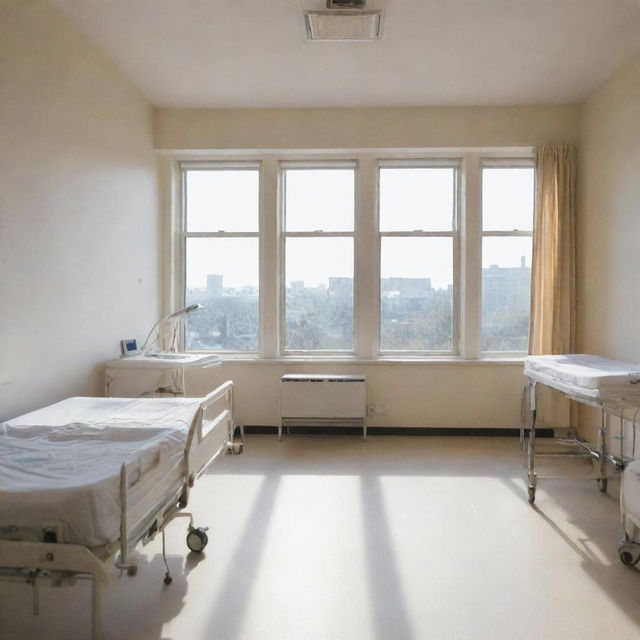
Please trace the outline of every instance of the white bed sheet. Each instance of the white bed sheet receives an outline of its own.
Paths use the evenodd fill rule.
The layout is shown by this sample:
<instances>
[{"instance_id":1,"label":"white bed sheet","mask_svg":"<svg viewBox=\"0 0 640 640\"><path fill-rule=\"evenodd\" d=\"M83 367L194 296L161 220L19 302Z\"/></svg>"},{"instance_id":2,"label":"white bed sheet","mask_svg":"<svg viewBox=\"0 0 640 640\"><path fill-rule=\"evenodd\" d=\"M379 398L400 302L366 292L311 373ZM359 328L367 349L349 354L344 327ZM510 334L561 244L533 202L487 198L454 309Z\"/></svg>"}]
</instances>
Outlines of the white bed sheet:
<instances>
[{"instance_id":1,"label":"white bed sheet","mask_svg":"<svg viewBox=\"0 0 640 640\"><path fill-rule=\"evenodd\" d=\"M593 388L583 387L560 380L544 373L538 371L525 369L525 374L530 380L541 383L547 386L572 396L581 397L604 403L621 404L627 406L640 406L640 390L637 386L632 388L628 385L618 386L604 386L600 388Z\"/></svg>"},{"instance_id":2,"label":"white bed sheet","mask_svg":"<svg viewBox=\"0 0 640 640\"><path fill-rule=\"evenodd\" d=\"M200 398L117 398L71 397L43 408L12 419L5 423L10 426L27 425L42 425L59 426L72 423L123 425L137 425L160 426L188 430L191 423L202 401Z\"/></svg>"},{"instance_id":3,"label":"white bed sheet","mask_svg":"<svg viewBox=\"0 0 640 640\"><path fill-rule=\"evenodd\" d=\"M637 389L640 394L640 364L613 360L587 354L567 354L559 355L528 356L524 363L525 371L534 371L573 386L588 390L602 389L612 387L618 389L628 389L635 393Z\"/></svg>"},{"instance_id":4,"label":"white bed sheet","mask_svg":"<svg viewBox=\"0 0 640 640\"><path fill-rule=\"evenodd\" d=\"M0 429L0 537L22 539L36 534L37 541L43 540L36 532L51 528L57 532L58 541L95 547L117 540L120 534L120 468L123 463L127 465L128 479L128 510L130 527L134 528L154 506L150 498L162 487L164 491L180 485L180 471L186 435L183 431L142 425L135 427L75 424L60 426L5 426Z\"/></svg>"},{"instance_id":5,"label":"white bed sheet","mask_svg":"<svg viewBox=\"0 0 640 640\"><path fill-rule=\"evenodd\" d=\"M128 510L129 531L136 529L162 500L181 489L184 446L188 429L200 405L201 399L175 398L71 398L9 421L0 427L0 538L28 539L46 528L53 528L59 534L58 541L97 548L120 538L120 466L126 461L129 475Z\"/></svg>"}]
</instances>

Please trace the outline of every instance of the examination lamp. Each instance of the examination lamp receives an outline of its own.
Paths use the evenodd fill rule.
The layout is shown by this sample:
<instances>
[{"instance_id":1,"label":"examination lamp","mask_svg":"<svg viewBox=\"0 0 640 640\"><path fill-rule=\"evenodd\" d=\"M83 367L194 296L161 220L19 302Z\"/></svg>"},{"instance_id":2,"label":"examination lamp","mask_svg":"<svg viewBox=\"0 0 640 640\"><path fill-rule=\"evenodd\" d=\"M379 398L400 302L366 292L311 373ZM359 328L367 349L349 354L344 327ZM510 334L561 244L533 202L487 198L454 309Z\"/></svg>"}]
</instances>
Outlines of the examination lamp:
<instances>
[{"instance_id":1,"label":"examination lamp","mask_svg":"<svg viewBox=\"0 0 640 640\"><path fill-rule=\"evenodd\" d=\"M203 305L199 304L191 304L180 309L170 314L168 314L162 317L154 324L147 337L141 349L144 354L148 343L153 333L160 324L164 321L181 319L199 309L203 308ZM175 331L174 333L174 340L175 338Z\"/></svg>"},{"instance_id":2,"label":"examination lamp","mask_svg":"<svg viewBox=\"0 0 640 640\"><path fill-rule=\"evenodd\" d=\"M161 319L162 320L176 319L187 315L199 309L203 308L203 305L199 304L193 304L185 307L168 315Z\"/></svg>"}]
</instances>

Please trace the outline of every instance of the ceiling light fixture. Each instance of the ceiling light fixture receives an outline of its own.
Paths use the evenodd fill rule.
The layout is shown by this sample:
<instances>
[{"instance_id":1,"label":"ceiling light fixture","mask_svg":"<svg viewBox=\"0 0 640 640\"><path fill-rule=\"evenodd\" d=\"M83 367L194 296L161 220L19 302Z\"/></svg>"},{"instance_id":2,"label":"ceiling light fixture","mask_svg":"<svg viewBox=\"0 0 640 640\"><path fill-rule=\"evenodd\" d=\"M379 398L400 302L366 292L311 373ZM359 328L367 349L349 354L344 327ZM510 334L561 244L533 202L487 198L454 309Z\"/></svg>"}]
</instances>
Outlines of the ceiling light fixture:
<instances>
[{"instance_id":1,"label":"ceiling light fixture","mask_svg":"<svg viewBox=\"0 0 640 640\"><path fill-rule=\"evenodd\" d=\"M379 39L381 30L381 10L364 10L366 0L327 0L327 11L304 11L307 36L308 40L323 41L363 41Z\"/></svg>"}]
</instances>

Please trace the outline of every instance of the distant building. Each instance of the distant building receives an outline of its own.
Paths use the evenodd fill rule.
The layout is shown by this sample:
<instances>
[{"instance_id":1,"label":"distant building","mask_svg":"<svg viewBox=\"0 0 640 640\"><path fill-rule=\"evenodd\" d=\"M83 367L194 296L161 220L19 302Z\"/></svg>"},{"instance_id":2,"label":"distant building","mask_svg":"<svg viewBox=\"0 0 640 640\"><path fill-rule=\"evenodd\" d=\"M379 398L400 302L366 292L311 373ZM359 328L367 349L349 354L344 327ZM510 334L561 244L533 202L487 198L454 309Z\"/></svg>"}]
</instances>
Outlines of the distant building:
<instances>
[{"instance_id":1,"label":"distant building","mask_svg":"<svg viewBox=\"0 0 640 640\"><path fill-rule=\"evenodd\" d=\"M381 279L381 292L383 297L416 298L420 298L427 297L432 290L430 278L411 278L393 277L391 278L385 278Z\"/></svg>"},{"instance_id":2,"label":"distant building","mask_svg":"<svg viewBox=\"0 0 640 640\"><path fill-rule=\"evenodd\" d=\"M338 296L351 296L353 293L353 278L343 277L329 277L329 287L328 289L329 295Z\"/></svg>"},{"instance_id":3,"label":"distant building","mask_svg":"<svg viewBox=\"0 0 640 640\"><path fill-rule=\"evenodd\" d=\"M219 297L223 295L223 276L219 274L207 274L207 295L210 297Z\"/></svg>"},{"instance_id":4,"label":"distant building","mask_svg":"<svg viewBox=\"0 0 640 640\"><path fill-rule=\"evenodd\" d=\"M530 304L531 268L526 266L525 256L522 256L520 267L500 267L495 265L482 269L483 302L482 302L484 314L507 312L524 312L528 313Z\"/></svg>"}]
</instances>

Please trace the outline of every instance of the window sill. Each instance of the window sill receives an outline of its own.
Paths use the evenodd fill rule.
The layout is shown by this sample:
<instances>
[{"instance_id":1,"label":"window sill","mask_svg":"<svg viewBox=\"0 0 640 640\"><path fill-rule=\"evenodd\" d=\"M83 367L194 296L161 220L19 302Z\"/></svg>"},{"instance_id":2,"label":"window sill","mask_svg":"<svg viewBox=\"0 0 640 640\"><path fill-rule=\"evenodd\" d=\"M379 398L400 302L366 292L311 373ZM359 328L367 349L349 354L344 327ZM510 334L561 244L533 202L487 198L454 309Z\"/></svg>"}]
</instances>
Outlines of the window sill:
<instances>
[{"instance_id":1,"label":"window sill","mask_svg":"<svg viewBox=\"0 0 640 640\"><path fill-rule=\"evenodd\" d=\"M522 366L526 356L487 357L475 359L468 359L452 356L441 356L404 357L394 356L372 358L368 359L355 357L317 356L290 356L275 358L263 358L257 356L223 354L217 353L224 364L247 364L264 365L283 364L326 365L422 365L449 366L485 366L492 365Z\"/></svg>"}]
</instances>

